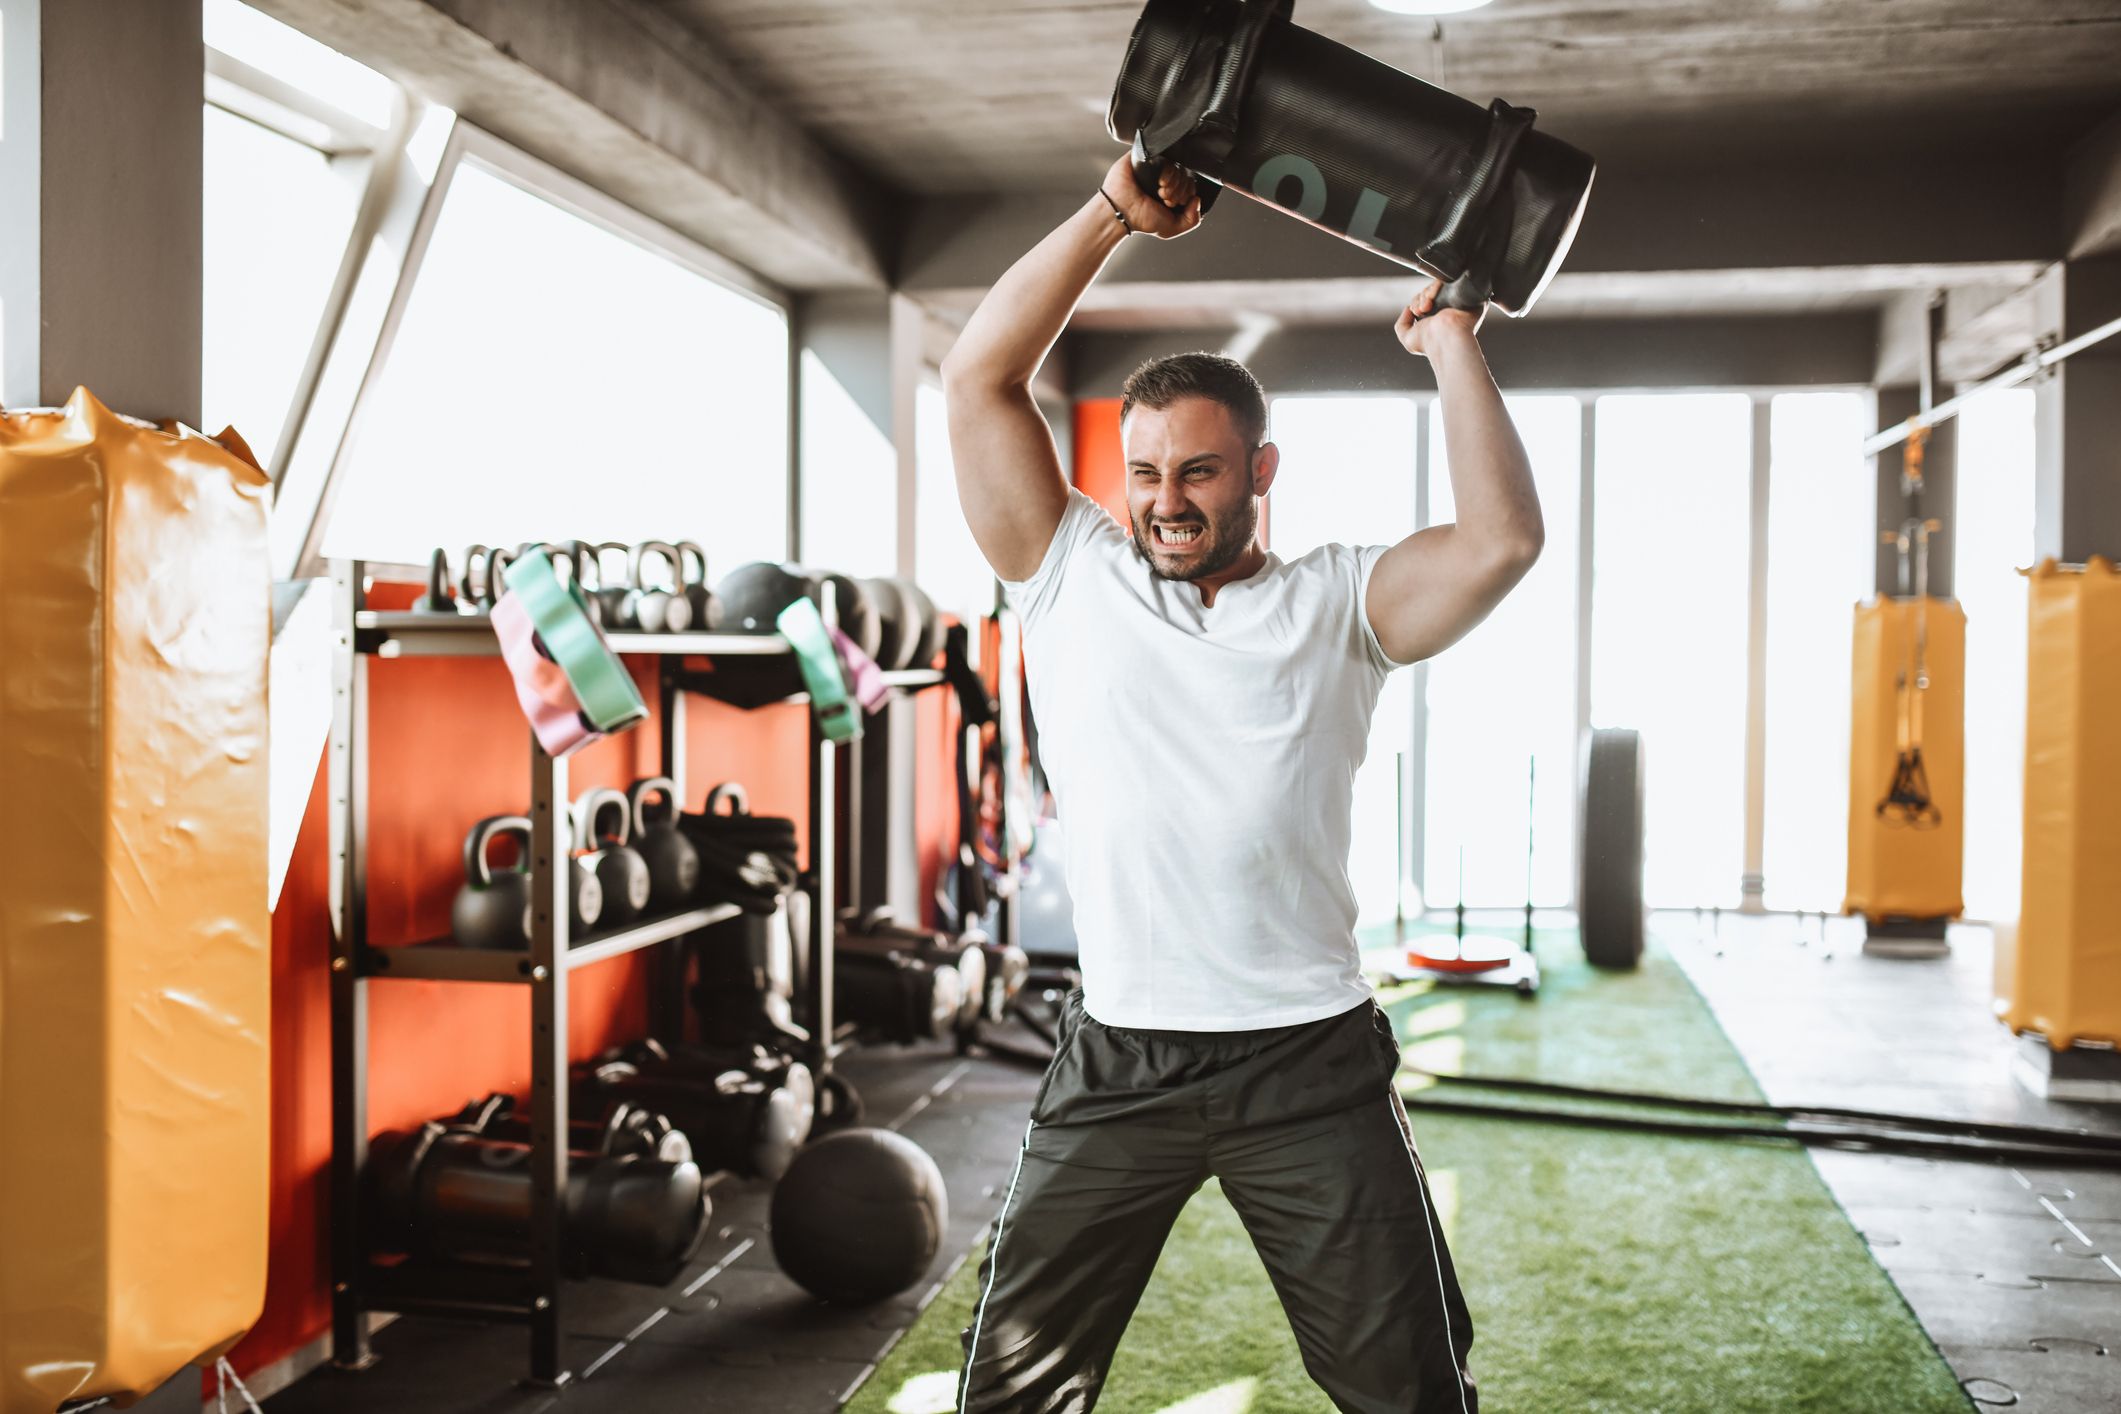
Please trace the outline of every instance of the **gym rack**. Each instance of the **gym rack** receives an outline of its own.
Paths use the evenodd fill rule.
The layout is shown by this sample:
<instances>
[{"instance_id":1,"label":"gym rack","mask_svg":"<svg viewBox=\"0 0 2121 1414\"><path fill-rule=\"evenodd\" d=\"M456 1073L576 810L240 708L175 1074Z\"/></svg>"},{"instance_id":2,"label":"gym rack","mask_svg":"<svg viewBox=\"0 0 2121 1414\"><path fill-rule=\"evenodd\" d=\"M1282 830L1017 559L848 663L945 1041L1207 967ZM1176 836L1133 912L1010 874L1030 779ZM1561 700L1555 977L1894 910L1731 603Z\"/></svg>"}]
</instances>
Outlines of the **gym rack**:
<instances>
[{"instance_id":1,"label":"gym rack","mask_svg":"<svg viewBox=\"0 0 2121 1414\"><path fill-rule=\"evenodd\" d=\"M567 889L571 842L568 762L548 756L530 734L532 937L528 950L469 948L447 938L377 949L367 940L368 670L370 658L499 656L499 646L486 616L369 610L365 561L333 561L334 665L329 771L333 1156L330 1170L334 1366L357 1371L373 1363L367 1315L377 1312L513 1321L529 1326L529 1382L557 1388L571 1377L563 1362L563 1195L567 1179L569 975L574 969L689 935L739 912L735 904L709 904L571 939ZM392 978L522 985L530 987L532 1217L528 1266L485 1268L371 1261L363 1228L362 1175L368 1155L368 983ZM704 633L660 634L614 632L606 640L618 653L707 658L711 673L659 666L661 773L686 789L686 697L694 692L744 706L808 702L791 648L782 637ZM811 722L808 812L810 929L797 1016L811 1036L802 1057L821 1080L851 1043L834 1023L833 949L839 746L825 738ZM650 1014L655 1035L682 1035L684 949L664 947L655 955ZM886 684L902 692L942 685L942 673L923 669L885 673ZM860 816L858 755L849 787Z\"/></svg>"}]
</instances>

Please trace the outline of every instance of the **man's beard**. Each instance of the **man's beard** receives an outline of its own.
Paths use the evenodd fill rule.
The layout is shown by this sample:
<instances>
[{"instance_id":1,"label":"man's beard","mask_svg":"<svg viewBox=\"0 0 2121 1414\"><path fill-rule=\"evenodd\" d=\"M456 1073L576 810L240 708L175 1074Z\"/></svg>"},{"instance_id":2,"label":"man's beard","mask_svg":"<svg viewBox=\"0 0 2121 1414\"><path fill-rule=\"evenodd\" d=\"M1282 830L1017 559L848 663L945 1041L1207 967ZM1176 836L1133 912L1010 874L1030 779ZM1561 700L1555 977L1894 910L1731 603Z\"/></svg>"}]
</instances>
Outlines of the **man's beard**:
<instances>
[{"instance_id":1,"label":"man's beard","mask_svg":"<svg viewBox=\"0 0 2121 1414\"><path fill-rule=\"evenodd\" d=\"M1133 540L1138 554L1143 557L1156 577L1188 582L1218 573L1234 563L1251 543L1257 528L1258 510L1256 498L1247 496L1224 515L1211 521L1205 517L1155 522L1159 524L1202 526L1203 547L1167 569L1168 556L1159 553L1147 515L1135 516Z\"/></svg>"}]
</instances>

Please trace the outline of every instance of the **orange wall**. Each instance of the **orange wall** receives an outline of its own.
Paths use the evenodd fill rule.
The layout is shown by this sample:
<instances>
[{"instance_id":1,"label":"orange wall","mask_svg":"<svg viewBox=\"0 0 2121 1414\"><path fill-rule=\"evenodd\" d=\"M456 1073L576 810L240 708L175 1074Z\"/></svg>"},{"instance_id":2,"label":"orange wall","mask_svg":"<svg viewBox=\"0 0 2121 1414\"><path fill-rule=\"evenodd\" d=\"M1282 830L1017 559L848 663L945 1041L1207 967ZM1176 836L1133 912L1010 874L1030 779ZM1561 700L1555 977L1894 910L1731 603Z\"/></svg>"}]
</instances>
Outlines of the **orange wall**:
<instances>
[{"instance_id":1,"label":"orange wall","mask_svg":"<svg viewBox=\"0 0 2121 1414\"><path fill-rule=\"evenodd\" d=\"M476 819L528 808L530 737L498 659L407 659L370 662L369 927L373 944L389 946L445 935L460 874L462 838ZM328 1232L331 1125L327 785L321 765L273 920L273 1051L271 1240L266 1311L232 1358L246 1372L283 1358L327 1331L330 1321ZM495 985L381 980L370 985L369 1118L371 1132L423 1123L491 1091L528 1091L528 990ZM682 784L687 808L697 810L711 786L728 779L745 784L754 812L790 816L807 837L808 712L797 705L745 711L694 696L686 708L690 780ZM577 1059L646 1033L648 957L636 952L570 974L570 1044ZM956 837L956 808L947 755L945 692L921 694L918 829L925 901ZM569 757L571 793L605 785L621 787L656 770L660 733L654 659L630 661L652 712L648 722ZM411 588L384 585L373 598L379 608L409 604Z\"/></svg>"},{"instance_id":2,"label":"orange wall","mask_svg":"<svg viewBox=\"0 0 2121 1414\"><path fill-rule=\"evenodd\" d=\"M1074 477L1076 486L1104 506L1131 532L1131 520L1126 510L1124 453L1121 440L1120 417L1121 398L1078 400L1074 410Z\"/></svg>"}]
</instances>

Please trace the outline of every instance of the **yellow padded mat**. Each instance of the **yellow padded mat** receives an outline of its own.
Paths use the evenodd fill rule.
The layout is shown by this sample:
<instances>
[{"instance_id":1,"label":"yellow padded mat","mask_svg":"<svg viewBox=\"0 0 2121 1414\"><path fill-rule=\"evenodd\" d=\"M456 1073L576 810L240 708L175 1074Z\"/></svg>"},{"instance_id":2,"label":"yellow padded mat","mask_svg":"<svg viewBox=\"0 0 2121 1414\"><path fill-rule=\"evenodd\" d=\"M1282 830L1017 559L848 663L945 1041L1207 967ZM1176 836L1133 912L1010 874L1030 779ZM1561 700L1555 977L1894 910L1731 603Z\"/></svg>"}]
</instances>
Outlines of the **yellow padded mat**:
<instances>
[{"instance_id":1,"label":"yellow padded mat","mask_svg":"<svg viewBox=\"0 0 2121 1414\"><path fill-rule=\"evenodd\" d=\"M117 416L81 389L64 409L0 413L0 865L0 1359L0 1414L45 1414L65 1399L139 1394L235 1343L261 1311L266 1266L270 922L267 907L267 665L271 640L266 479L231 433L222 442Z\"/></svg>"},{"instance_id":2,"label":"yellow padded mat","mask_svg":"<svg viewBox=\"0 0 2121 1414\"><path fill-rule=\"evenodd\" d=\"M2030 572L2023 893L2006 1020L2016 1031L2037 1030L2059 1049L2085 1040L2121 1044L2121 574L2112 562L2094 555L2084 567L2064 567L2049 559Z\"/></svg>"},{"instance_id":3,"label":"yellow padded mat","mask_svg":"<svg viewBox=\"0 0 2121 1414\"><path fill-rule=\"evenodd\" d=\"M1854 633L1847 896L1843 911L1871 919L1957 917L1962 913L1965 615L1952 600L1881 597L1857 606ZM1917 828L1879 815L1877 808L1893 784L1902 739L1907 733L1907 702L1900 685L1914 661L1918 626L1925 630L1928 690L1921 694L1919 739L1930 795L1941 817L1933 827Z\"/></svg>"}]
</instances>

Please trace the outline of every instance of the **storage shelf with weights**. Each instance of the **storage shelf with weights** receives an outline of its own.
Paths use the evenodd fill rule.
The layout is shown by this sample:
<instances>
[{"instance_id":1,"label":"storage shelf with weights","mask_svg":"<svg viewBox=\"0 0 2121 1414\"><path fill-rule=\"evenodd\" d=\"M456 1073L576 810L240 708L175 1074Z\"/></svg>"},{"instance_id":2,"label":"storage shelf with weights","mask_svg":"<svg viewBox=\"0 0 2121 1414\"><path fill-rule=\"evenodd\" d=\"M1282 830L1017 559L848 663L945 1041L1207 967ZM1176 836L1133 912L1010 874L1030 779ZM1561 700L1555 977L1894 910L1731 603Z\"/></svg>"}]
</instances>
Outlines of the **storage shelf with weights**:
<instances>
[{"instance_id":1,"label":"storage shelf with weights","mask_svg":"<svg viewBox=\"0 0 2121 1414\"><path fill-rule=\"evenodd\" d=\"M683 937L736 914L735 904L707 904L572 938L567 904L569 763L549 756L530 735L532 929L528 949L475 948L444 939L382 949L368 944L368 660L420 656L499 656L499 646L487 616L373 611L365 606L367 570L361 561L334 562L335 666L331 751L333 1108L332 1245L335 1364L348 1369L370 1364L367 1312L451 1314L523 1322L530 1328L530 1379L553 1386L569 1379L563 1358L564 1197L568 1182L568 976L574 969ZM525 985L531 987L530 1224L525 1267L477 1269L372 1262L360 1190L368 1152L367 985L392 978ZM792 651L778 635L613 633L607 639L618 653L705 658L712 671L672 666L660 671L661 774L685 787L686 696L696 692L744 707L807 702ZM839 747L812 725L808 805L811 918L829 920L837 887L833 851L816 845L835 838ZM813 927L798 1014L812 1038L802 1059L822 1079L845 1048L835 1019L830 930ZM650 1022L659 1035L682 1035L684 952L666 947L658 951ZM903 693L942 684L941 672L915 670L885 673L886 684Z\"/></svg>"}]
</instances>

